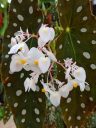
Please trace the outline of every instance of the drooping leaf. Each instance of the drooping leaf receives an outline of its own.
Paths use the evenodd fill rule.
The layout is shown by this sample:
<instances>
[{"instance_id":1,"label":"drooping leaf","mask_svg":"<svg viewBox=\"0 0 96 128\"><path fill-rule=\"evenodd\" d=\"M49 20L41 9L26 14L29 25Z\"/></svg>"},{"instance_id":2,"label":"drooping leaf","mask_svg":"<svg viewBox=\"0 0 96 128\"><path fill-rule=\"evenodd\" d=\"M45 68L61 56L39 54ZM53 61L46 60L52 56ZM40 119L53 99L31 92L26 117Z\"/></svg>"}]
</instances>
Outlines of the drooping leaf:
<instances>
[{"instance_id":1,"label":"drooping leaf","mask_svg":"<svg viewBox=\"0 0 96 128\"><path fill-rule=\"evenodd\" d=\"M73 90L67 99L62 99L62 101L61 105L64 117L64 120L68 128L86 128L86 126L85 124L88 117L96 105L96 22L95 18L91 15L90 7L90 3L89 0L59 0L58 7L60 19L61 26L62 26L64 30L63 31L59 37L56 43L57 57L60 61L67 58L72 58L74 59L72 60L77 62L77 65L84 67L86 71L87 76L87 80L86 80L89 84L89 86L86 86L86 90L83 92L78 91L80 90L78 86L78 88ZM63 72L60 68L59 71L58 79L61 79L63 82L64 80L64 70Z\"/></svg>"},{"instance_id":2,"label":"drooping leaf","mask_svg":"<svg viewBox=\"0 0 96 128\"><path fill-rule=\"evenodd\" d=\"M5 34L3 45L3 50L2 61L3 59L2 68L2 78L4 85L7 98L8 102L10 106L14 116L15 122L18 128L33 128L31 127L38 128L42 128L43 120L44 120L45 108L45 98L41 91L37 92L30 91L29 94L27 91L25 94L24 85L24 81L27 76L28 78L28 75L29 73L22 71L19 73L9 74L9 69L11 58L8 54L10 42L11 37L15 35L13 34L18 31L20 28L21 27L25 32L28 27L29 32L32 33L37 33L40 26L41 26L42 20L42 14L40 10L38 8L38 4L37 0L12 0L9 16L9 23L8 28ZM36 40L27 42L29 43L29 46L31 42L33 46L35 46ZM38 86L40 87L39 83Z\"/></svg>"}]
</instances>

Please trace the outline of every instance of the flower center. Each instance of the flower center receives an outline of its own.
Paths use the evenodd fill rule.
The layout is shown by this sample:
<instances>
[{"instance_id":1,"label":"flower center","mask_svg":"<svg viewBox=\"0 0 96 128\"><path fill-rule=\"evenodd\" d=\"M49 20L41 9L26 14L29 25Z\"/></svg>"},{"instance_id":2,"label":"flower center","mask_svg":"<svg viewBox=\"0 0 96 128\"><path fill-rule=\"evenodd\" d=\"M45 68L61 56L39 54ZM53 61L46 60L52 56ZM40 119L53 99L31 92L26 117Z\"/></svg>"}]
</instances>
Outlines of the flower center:
<instances>
[{"instance_id":1,"label":"flower center","mask_svg":"<svg viewBox=\"0 0 96 128\"><path fill-rule=\"evenodd\" d=\"M39 64L39 61L38 60L34 60L34 64L37 65Z\"/></svg>"},{"instance_id":2,"label":"flower center","mask_svg":"<svg viewBox=\"0 0 96 128\"><path fill-rule=\"evenodd\" d=\"M26 59L22 59L21 58L20 63L24 65L25 64L27 63Z\"/></svg>"},{"instance_id":3,"label":"flower center","mask_svg":"<svg viewBox=\"0 0 96 128\"><path fill-rule=\"evenodd\" d=\"M20 50L21 52L23 48L22 47L18 49Z\"/></svg>"},{"instance_id":4,"label":"flower center","mask_svg":"<svg viewBox=\"0 0 96 128\"><path fill-rule=\"evenodd\" d=\"M42 91L44 93L47 91L43 88Z\"/></svg>"},{"instance_id":5,"label":"flower center","mask_svg":"<svg viewBox=\"0 0 96 128\"><path fill-rule=\"evenodd\" d=\"M73 82L73 87L76 88L77 88L78 84L77 82Z\"/></svg>"}]
</instances>

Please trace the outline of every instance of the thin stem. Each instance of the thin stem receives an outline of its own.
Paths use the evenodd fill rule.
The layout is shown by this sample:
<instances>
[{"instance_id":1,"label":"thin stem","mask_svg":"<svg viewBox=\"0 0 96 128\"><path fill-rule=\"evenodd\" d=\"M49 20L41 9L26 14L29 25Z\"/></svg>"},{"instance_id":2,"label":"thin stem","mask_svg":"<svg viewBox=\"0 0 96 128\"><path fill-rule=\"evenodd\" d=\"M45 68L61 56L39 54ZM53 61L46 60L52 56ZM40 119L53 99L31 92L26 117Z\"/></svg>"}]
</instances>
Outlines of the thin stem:
<instances>
[{"instance_id":1,"label":"thin stem","mask_svg":"<svg viewBox=\"0 0 96 128\"><path fill-rule=\"evenodd\" d=\"M48 82L48 78L50 73L50 77L53 82L53 76L52 78L51 70L53 66L54 63L52 63L49 69L47 77L47 84Z\"/></svg>"},{"instance_id":2,"label":"thin stem","mask_svg":"<svg viewBox=\"0 0 96 128\"><path fill-rule=\"evenodd\" d=\"M38 38L37 35L32 34L25 42L25 43L32 38L36 38L37 39Z\"/></svg>"},{"instance_id":3,"label":"thin stem","mask_svg":"<svg viewBox=\"0 0 96 128\"><path fill-rule=\"evenodd\" d=\"M61 66L65 71L66 69L60 62L56 62L57 64Z\"/></svg>"}]
</instances>

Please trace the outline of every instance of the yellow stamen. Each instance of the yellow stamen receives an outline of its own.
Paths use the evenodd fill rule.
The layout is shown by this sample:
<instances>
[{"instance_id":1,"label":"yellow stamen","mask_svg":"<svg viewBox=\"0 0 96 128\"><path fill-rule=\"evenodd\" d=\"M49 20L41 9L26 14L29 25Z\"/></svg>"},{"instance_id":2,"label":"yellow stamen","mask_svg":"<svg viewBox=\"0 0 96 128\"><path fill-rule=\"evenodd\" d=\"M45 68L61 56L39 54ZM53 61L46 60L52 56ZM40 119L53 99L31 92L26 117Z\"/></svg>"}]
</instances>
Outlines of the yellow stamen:
<instances>
[{"instance_id":1,"label":"yellow stamen","mask_svg":"<svg viewBox=\"0 0 96 128\"><path fill-rule=\"evenodd\" d=\"M39 63L38 59L37 61L36 59L34 62L35 65L38 65Z\"/></svg>"},{"instance_id":2,"label":"yellow stamen","mask_svg":"<svg viewBox=\"0 0 96 128\"><path fill-rule=\"evenodd\" d=\"M43 87L42 91L44 94L46 92L44 88Z\"/></svg>"},{"instance_id":3,"label":"yellow stamen","mask_svg":"<svg viewBox=\"0 0 96 128\"><path fill-rule=\"evenodd\" d=\"M77 82L73 82L73 87L76 88L77 88L78 84Z\"/></svg>"},{"instance_id":4,"label":"yellow stamen","mask_svg":"<svg viewBox=\"0 0 96 128\"><path fill-rule=\"evenodd\" d=\"M27 60L26 62L26 59L21 59L20 62L22 64L26 64Z\"/></svg>"},{"instance_id":5,"label":"yellow stamen","mask_svg":"<svg viewBox=\"0 0 96 128\"><path fill-rule=\"evenodd\" d=\"M19 50L21 51L23 49L22 46Z\"/></svg>"}]
</instances>

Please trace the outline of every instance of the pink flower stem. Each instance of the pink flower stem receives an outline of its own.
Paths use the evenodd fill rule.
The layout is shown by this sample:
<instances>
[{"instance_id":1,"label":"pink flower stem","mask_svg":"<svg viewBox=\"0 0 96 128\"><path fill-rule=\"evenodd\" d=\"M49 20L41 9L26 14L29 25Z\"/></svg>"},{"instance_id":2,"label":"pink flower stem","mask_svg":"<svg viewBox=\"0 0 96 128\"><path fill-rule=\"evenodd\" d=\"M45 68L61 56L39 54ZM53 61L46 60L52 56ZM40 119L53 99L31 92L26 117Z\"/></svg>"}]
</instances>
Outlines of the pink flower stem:
<instances>
[{"instance_id":1,"label":"pink flower stem","mask_svg":"<svg viewBox=\"0 0 96 128\"><path fill-rule=\"evenodd\" d=\"M63 65L62 63L58 62L56 62L57 64L61 66L65 71L66 69Z\"/></svg>"}]
</instances>

